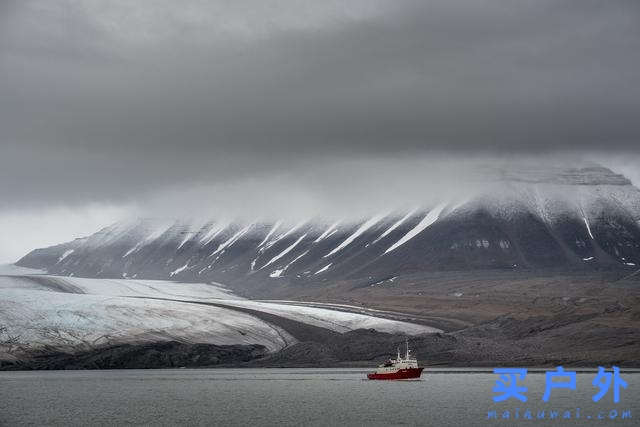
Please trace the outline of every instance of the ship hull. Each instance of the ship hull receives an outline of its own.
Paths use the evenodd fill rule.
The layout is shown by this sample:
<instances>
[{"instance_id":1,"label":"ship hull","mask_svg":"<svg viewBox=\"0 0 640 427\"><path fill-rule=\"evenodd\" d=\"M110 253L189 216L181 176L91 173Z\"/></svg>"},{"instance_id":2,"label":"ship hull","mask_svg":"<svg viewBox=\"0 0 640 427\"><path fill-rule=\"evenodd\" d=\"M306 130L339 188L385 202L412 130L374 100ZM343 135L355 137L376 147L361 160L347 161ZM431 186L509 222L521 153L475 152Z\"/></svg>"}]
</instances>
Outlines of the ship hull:
<instances>
[{"instance_id":1,"label":"ship hull","mask_svg":"<svg viewBox=\"0 0 640 427\"><path fill-rule=\"evenodd\" d=\"M367 378L371 380L392 380L413 379L420 378L422 372L424 368L408 368L406 369L401 369L395 372L385 373L371 373L367 374Z\"/></svg>"}]
</instances>

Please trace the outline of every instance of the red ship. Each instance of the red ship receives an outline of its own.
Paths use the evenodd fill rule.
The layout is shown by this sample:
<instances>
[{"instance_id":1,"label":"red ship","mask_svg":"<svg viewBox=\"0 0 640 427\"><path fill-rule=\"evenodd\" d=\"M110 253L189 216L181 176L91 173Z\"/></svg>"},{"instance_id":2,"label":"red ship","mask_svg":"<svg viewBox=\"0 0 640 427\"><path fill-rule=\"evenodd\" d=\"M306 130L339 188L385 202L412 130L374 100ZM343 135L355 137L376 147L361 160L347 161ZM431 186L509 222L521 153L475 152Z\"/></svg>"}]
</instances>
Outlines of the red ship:
<instances>
[{"instance_id":1,"label":"red ship","mask_svg":"<svg viewBox=\"0 0 640 427\"><path fill-rule=\"evenodd\" d=\"M389 359L383 364L379 365L376 371L367 374L367 378L371 380L389 380L412 379L420 378L422 372L424 368L419 366L416 358L411 356L407 341L406 346L406 354L404 358L400 356L400 351L398 348L397 359Z\"/></svg>"}]
</instances>

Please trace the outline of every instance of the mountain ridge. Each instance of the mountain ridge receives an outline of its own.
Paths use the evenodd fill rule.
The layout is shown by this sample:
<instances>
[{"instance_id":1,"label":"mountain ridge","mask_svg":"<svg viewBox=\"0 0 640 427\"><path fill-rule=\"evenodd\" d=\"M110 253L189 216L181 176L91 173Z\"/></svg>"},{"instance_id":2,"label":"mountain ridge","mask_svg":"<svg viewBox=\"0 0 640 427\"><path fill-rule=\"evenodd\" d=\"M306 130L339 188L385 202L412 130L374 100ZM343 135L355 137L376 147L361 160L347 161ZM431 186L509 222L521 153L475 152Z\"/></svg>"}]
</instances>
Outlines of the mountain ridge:
<instances>
[{"instance_id":1,"label":"mountain ridge","mask_svg":"<svg viewBox=\"0 0 640 427\"><path fill-rule=\"evenodd\" d=\"M412 210L394 210L360 219L311 218L299 221L209 221L193 222L168 219L140 219L113 224L90 236L47 248L36 249L19 260L16 265L47 270L51 274L112 278L116 277L192 281L218 281L249 294L269 295L268 287L320 285L337 280L360 280L365 284L422 271L505 269L549 269L576 270L633 269L640 265L640 192L623 176L600 166L590 165L582 168L565 168L533 166L516 170L501 169L490 173L496 179L481 192L462 199L455 197Z\"/></svg>"}]
</instances>

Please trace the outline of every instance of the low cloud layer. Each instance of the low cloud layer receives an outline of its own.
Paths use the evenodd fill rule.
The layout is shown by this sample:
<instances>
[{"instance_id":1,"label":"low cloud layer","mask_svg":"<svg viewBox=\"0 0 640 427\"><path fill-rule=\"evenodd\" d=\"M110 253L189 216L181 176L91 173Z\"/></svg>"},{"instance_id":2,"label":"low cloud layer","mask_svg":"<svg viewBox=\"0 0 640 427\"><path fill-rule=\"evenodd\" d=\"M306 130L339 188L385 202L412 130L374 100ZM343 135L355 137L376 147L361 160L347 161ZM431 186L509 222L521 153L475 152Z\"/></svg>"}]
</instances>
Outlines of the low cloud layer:
<instances>
[{"instance_id":1,"label":"low cloud layer","mask_svg":"<svg viewBox=\"0 0 640 427\"><path fill-rule=\"evenodd\" d=\"M447 174L432 173L418 183L417 162L426 159L423 169L447 169L448 163L432 161L448 157L460 163L478 157L521 156L562 151L580 157L593 151L629 159L639 152L640 128L640 3L635 1L558 0L443 0L421 1L373 0L306 2L280 0L273 2L251 1L16 1L0 2L0 219L16 214L104 206L133 213L146 204L171 211L204 199L233 212L243 207L319 211L341 206L357 211L373 196L401 199L422 187L424 195L438 191L437 179L453 182ZM2 220L0 233L10 227Z\"/></svg>"}]
</instances>

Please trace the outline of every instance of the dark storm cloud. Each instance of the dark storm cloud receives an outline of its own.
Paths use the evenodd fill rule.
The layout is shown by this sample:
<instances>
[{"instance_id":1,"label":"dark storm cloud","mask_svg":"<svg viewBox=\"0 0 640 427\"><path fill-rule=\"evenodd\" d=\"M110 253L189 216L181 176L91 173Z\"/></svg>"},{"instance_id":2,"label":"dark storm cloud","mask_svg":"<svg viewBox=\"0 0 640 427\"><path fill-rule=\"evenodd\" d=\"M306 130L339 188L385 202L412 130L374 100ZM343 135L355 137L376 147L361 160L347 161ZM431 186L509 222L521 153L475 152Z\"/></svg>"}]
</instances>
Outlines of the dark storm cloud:
<instances>
[{"instance_id":1,"label":"dark storm cloud","mask_svg":"<svg viewBox=\"0 0 640 427\"><path fill-rule=\"evenodd\" d=\"M377 158L435 151L482 154L585 150L637 150L640 131L640 1L539 0L395 1L325 2L101 2L47 1L2 3L0 38L0 144L0 200L15 205L61 202L122 201L172 185L257 179L285 169L306 169L341 159Z\"/></svg>"}]
</instances>

